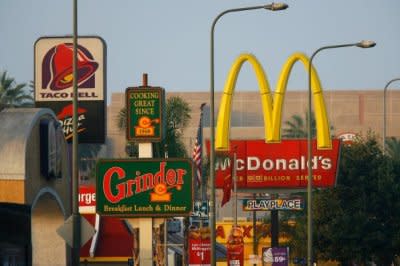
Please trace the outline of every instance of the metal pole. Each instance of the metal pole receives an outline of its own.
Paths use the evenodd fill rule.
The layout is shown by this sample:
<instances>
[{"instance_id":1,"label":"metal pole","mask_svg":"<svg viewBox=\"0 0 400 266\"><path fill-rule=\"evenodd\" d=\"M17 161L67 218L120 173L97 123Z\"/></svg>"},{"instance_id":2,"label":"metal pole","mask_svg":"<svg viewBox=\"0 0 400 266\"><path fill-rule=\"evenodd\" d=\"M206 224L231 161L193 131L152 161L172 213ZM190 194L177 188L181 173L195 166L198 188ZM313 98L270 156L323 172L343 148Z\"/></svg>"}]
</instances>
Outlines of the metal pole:
<instances>
[{"instance_id":1,"label":"metal pole","mask_svg":"<svg viewBox=\"0 0 400 266\"><path fill-rule=\"evenodd\" d=\"M285 4L274 3L267 5L241 8L231 9L221 12L214 20L211 27L210 38L210 191L210 212L209 210L210 224L211 250L210 254L211 258L211 266L216 266L216 255L215 251L216 239L215 226L216 228L215 201L215 139L214 100L214 34L215 26L218 20L224 15L228 13L238 12L250 10L261 9L263 8L268 10L275 11L286 9L288 6Z\"/></svg>"},{"instance_id":2,"label":"metal pole","mask_svg":"<svg viewBox=\"0 0 400 266\"><path fill-rule=\"evenodd\" d=\"M398 81L400 81L400 78L396 78L391 80L385 85L384 89L383 106L383 115L384 113L383 120L383 144L382 148L383 150L383 154L385 154L386 148L386 112L386 94L388 86L393 82Z\"/></svg>"},{"instance_id":3,"label":"metal pole","mask_svg":"<svg viewBox=\"0 0 400 266\"><path fill-rule=\"evenodd\" d=\"M258 248L258 243L256 232L257 234L256 220L257 216L256 215L256 211L254 210L252 211L253 217L253 249L253 253L256 255L258 255L258 251L257 246ZM257 194L253 193L253 199L256 200L256 195ZM253 264L253 266L255 266L258 264Z\"/></svg>"},{"instance_id":4,"label":"metal pole","mask_svg":"<svg viewBox=\"0 0 400 266\"><path fill-rule=\"evenodd\" d=\"M233 173L234 191L235 198L234 201L234 223L235 229L237 226L237 186L236 165L236 147L233 149L235 149L233 157L233 170L232 175Z\"/></svg>"},{"instance_id":5,"label":"metal pole","mask_svg":"<svg viewBox=\"0 0 400 266\"><path fill-rule=\"evenodd\" d=\"M78 78L77 71L77 38L78 34L77 27L77 0L73 0L73 133L72 160L72 201L73 231L72 263L72 265L79 265L80 259L80 249L81 235L80 220L78 195L79 189L79 180L78 157L78 138L77 129L78 121L77 123L78 97L78 93L77 82Z\"/></svg>"},{"instance_id":6,"label":"metal pole","mask_svg":"<svg viewBox=\"0 0 400 266\"><path fill-rule=\"evenodd\" d=\"M168 224L168 218L165 218L164 221L164 265L167 266L168 266ZM168 148L167 144L165 144L164 157L166 159L168 159Z\"/></svg>"},{"instance_id":7,"label":"metal pole","mask_svg":"<svg viewBox=\"0 0 400 266\"><path fill-rule=\"evenodd\" d=\"M314 70L312 67L312 62L317 53L323 50L330 49L348 47L356 46L362 48L367 48L374 47L376 43L369 41L360 41L362 42L348 44L325 46L320 48L315 51L310 58L308 66L308 110L307 114L308 118L307 123L308 127L307 131L308 161L308 171L307 194L307 200L308 204L307 213L307 265L312 266L313 262L312 253L312 247L313 243L312 234L312 193L313 181L312 144L312 131L311 120L312 110L311 106L312 96L312 75L312 71L314 74Z\"/></svg>"}]
</instances>

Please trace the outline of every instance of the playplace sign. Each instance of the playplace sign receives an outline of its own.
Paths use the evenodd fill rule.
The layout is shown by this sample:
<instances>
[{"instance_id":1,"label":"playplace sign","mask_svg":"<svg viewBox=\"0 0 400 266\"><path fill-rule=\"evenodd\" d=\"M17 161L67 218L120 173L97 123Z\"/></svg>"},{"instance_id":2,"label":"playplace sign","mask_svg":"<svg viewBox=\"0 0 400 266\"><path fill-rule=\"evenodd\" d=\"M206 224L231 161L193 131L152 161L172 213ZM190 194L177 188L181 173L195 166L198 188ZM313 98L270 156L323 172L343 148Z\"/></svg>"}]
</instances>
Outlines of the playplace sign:
<instances>
[{"instance_id":1,"label":"playplace sign","mask_svg":"<svg viewBox=\"0 0 400 266\"><path fill-rule=\"evenodd\" d=\"M297 198L292 198L284 199L286 198L272 199L245 199L244 198L242 207L243 211L261 211L284 210L302 210L304 205L303 199L299 197Z\"/></svg>"},{"instance_id":2,"label":"playplace sign","mask_svg":"<svg viewBox=\"0 0 400 266\"><path fill-rule=\"evenodd\" d=\"M193 177L192 161L185 159L165 159L161 160L149 159L134 160L130 159L123 160L111 159L100 159L97 164L96 207L97 214L122 217L137 216L142 217L165 216L188 216L192 209L193 199L192 179Z\"/></svg>"}]
</instances>

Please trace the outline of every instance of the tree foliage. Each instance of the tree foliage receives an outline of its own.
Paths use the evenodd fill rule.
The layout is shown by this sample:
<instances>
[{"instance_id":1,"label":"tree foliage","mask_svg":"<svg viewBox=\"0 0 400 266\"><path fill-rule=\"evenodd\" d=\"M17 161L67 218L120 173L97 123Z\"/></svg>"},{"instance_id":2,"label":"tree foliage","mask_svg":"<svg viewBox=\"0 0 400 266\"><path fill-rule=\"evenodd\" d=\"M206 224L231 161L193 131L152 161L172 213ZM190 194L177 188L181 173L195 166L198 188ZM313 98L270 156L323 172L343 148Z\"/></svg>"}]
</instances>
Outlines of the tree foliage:
<instances>
[{"instance_id":1,"label":"tree foliage","mask_svg":"<svg viewBox=\"0 0 400 266\"><path fill-rule=\"evenodd\" d=\"M386 149L388 153L389 156L393 159L397 161L400 161L400 140L394 137L391 137L387 139L386 144Z\"/></svg>"},{"instance_id":2,"label":"tree foliage","mask_svg":"<svg viewBox=\"0 0 400 266\"><path fill-rule=\"evenodd\" d=\"M372 261L379 265L390 265L400 251L400 212L398 212L400 205L400 141L395 138L388 139L386 157L383 153L375 135L369 132L366 137L360 137L350 146L342 146L337 181L337 187L330 189L321 189L314 192L313 201L313 251L315 260L332 260L339 261L343 265L367 265ZM292 254L297 257L306 257L306 251L306 209L291 215L296 221L295 227L286 226L285 230L292 236L289 244ZM307 137L306 123L299 115L294 115L289 121L285 122L286 127L283 131L283 136L287 138L302 138ZM315 120L312 120L312 136L315 137ZM285 221L280 222L283 230L285 225Z\"/></svg>"},{"instance_id":3,"label":"tree foliage","mask_svg":"<svg viewBox=\"0 0 400 266\"><path fill-rule=\"evenodd\" d=\"M282 137L285 138L294 139L307 138L308 136L308 114L309 113L305 112L304 118L300 115L296 114L292 115L289 120L285 121L283 126L282 133ZM311 137L315 139L316 133L316 122L314 113L312 111L311 116ZM330 126L330 130L332 131L334 126Z\"/></svg>"},{"instance_id":4,"label":"tree foliage","mask_svg":"<svg viewBox=\"0 0 400 266\"><path fill-rule=\"evenodd\" d=\"M342 147L337 184L336 188L317 191L314 200L314 206L313 210L314 216L315 239L314 248L318 257L324 259L331 259L339 261L344 265L352 263L363 265L370 261L374 261L378 265L389 265L395 256L400 250L400 212L398 212L400 205L400 172L396 171L399 163L389 156L384 156L375 136L370 134L364 138L360 138L350 146Z\"/></svg>"},{"instance_id":5,"label":"tree foliage","mask_svg":"<svg viewBox=\"0 0 400 266\"><path fill-rule=\"evenodd\" d=\"M96 159L102 147L102 144L82 143L78 145L78 149L79 170L86 172L94 170L96 162Z\"/></svg>"},{"instance_id":6,"label":"tree foliage","mask_svg":"<svg viewBox=\"0 0 400 266\"><path fill-rule=\"evenodd\" d=\"M15 79L9 76L6 71L0 73L0 112L3 108L10 107L33 106L33 100L32 91L27 90L25 83L19 84L16 83Z\"/></svg>"},{"instance_id":7,"label":"tree foliage","mask_svg":"<svg viewBox=\"0 0 400 266\"><path fill-rule=\"evenodd\" d=\"M284 138L306 138L307 136L307 118L305 121L300 115L296 114L295 114L288 120L284 122L283 134L282 134Z\"/></svg>"}]
</instances>

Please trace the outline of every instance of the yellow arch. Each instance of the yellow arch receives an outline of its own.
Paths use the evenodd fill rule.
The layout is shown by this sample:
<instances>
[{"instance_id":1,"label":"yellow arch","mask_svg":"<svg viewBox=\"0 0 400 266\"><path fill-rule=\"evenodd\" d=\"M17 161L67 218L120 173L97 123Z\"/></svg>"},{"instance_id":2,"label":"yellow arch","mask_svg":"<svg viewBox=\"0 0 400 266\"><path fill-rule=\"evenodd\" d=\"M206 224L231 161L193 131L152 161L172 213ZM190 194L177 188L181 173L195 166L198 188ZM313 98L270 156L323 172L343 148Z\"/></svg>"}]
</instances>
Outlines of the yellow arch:
<instances>
[{"instance_id":1,"label":"yellow arch","mask_svg":"<svg viewBox=\"0 0 400 266\"><path fill-rule=\"evenodd\" d=\"M258 82L262 104L264 118L265 134L265 138L266 142L279 142L281 139L280 131L281 127L282 109L288 81L293 65L298 61L302 62L307 73L308 69L309 60L307 56L302 53L295 53L289 57L282 69L279 78L273 100L267 78L263 69L256 57L251 54L242 54L236 59L231 68L226 81L222 97L218 116L216 132L215 147L217 151L229 150L229 139L230 119L232 98L238 75L244 62L248 61L253 68ZM330 131L323 94L320 81L317 73L312 65L311 76L311 84L314 103L315 114L317 133L317 141L319 149L331 149L332 145L330 135Z\"/></svg>"}]
</instances>

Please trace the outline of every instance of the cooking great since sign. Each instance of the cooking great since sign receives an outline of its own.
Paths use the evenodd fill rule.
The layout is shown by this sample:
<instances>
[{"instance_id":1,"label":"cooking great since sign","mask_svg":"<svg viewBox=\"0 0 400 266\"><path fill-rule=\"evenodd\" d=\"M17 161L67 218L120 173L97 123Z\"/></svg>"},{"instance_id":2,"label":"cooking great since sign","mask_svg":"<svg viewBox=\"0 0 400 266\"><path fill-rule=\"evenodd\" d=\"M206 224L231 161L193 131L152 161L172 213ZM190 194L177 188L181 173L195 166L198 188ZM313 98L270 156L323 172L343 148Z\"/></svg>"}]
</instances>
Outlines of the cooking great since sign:
<instances>
[{"instance_id":1,"label":"cooking great since sign","mask_svg":"<svg viewBox=\"0 0 400 266\"><path fill-rule=\"evenodd\" d=\"M102 159L97 163L96 202L96 212L102 215L109 215L121 217L130 216L148 217L159 216L188 216L192 209L193 200L192 179L193 170L192 161L185 159L165 159L161 160L151 159L132 160Z\"/></svg>"},{"instance_id":2,"label":"cooking great since sign","mask_svg":"<svg viewBox=\"0 0 400 266\"><path fill-rule=\"evenodd\" d=\"M164 137L165 126L163 122L164 118L165 94L164 89L159 87L133 87L131 88L127 88L125 93L127 112L127 133L126 131L127 140L132 141L160 142Z\"/></svg>"}]
</instances>

